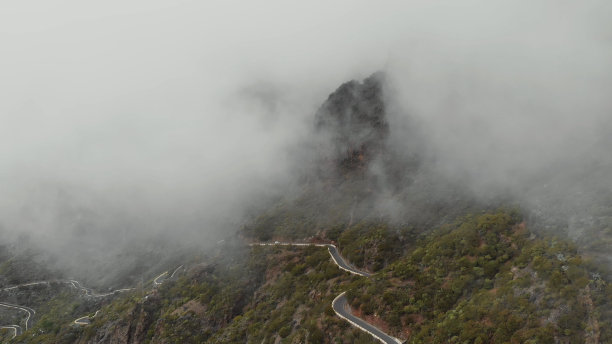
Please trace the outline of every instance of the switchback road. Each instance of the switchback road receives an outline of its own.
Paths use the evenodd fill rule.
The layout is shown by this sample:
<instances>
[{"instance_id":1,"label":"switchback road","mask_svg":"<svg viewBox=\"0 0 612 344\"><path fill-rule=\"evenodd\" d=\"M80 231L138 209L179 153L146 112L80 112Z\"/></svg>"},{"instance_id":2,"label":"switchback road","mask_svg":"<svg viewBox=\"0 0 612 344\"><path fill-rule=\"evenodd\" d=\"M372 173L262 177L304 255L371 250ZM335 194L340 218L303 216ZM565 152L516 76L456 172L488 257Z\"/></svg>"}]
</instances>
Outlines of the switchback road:
<instances>
[{"instance_id":1,"label":"switchback road","mask_svg":"<svg viewBox=\"0 0 612 344\"><path fill-rule=\"evenodd\" d=\"M85 287L75 280L50 280L48 281L42 281L30 282L0 289L0 291L9 291L16 290L20 288L29 287L39 285L51 285L51 283L63 283L68 284L74 288L83 292L86 297L104 297L132 290L135 288L127 288L114 290L110 292L100 294L95 292L90 288ZM34 309L24 306L16 305L4 302L0 302L0 307L20 310L26 312L27 316L25 320L25 330L27 331L32 325L33 317L36 312ZM2 325L0 328L11 329L15 332L12 338L22 334L23 331L19 325ZM74 323L82 325L89 324L90 317L86 316L75 320Z\"/></svg>"},{"instance_id":2,"label":"switchback road","mask_svg":"<svg viewBox=\"0 0 612 344\"><path fill-rule=\"evenodd\" d=\"M332 303L332 307L336 314L353 325L368 333L380 341L387 344L401 344L402 341L385 333L381 330L360 318L357 317L352 314L345 295L345 291L334 299Z\"/></svg>"},{"instance_id":3,"label":"switchback road","mask_svg":"<svg viewBox=\"0 0 612 344\"><path fill-rule=\"evenodd\" d=\"M134 290L135 288L118 289L109 293L103 294L95 294L88 288L83 287L76 281L71 281L75 287L84 290L88 296L96 296L98 297L111 295L120 292ZM96 317L100 310L97 310L92 317L86 316L81 317L74 320L74 324L81 325L89 325L94 317ZM167 279L163 277L169 275L167 270L156 277L153 281L154 286L156 287L164 283ZM175 275L183 265L181 265L174 270L170 277L172 279Z\"/></svg>"},{"instance_id":4,"label":"switchback road","mask_svg":"<svg viewBox=\"0 0 612 344\"><path fill-rule=\"evenodd\" d=\"M27 316L25 320L25 330L27 331L29 327L31 327L34 314L37 313L32 309L28 307L11 304L10 303L0 302L0 306L6 308L17 309L27 313ZM17 326L15 325L8 325L11 326Z\"/></svg>"},{"instance_id":5,"label":"switchback road","mask_svg":"<svg viewBox=\"0 0 612 344\"><path fill-rule=\"evenodd\" d=\"M20 326L18 325L2 325L4 326L0 326L0 329L12 329L13 331L13 335L11 338L11 339L17 337L15 336L20 335L22 334L22 330Z\"/></svg>"},{"instance_id":6,"label":"switchback road","mask_svg":"<svg viewBox=\"0 0 612 344\"><path fill-rule=\"evenodd\" d=\"M163 283L164 277L165 276L168 274L168 271L165 271L154 279L153 282L155 286L161 285Z\"/></svg>"},{"instance_id":7,"label":"switchback road","mask_svg":"<svg viewBox=\"0 0 612 344\"><path fill-rule=\"evenodd\" d=\"M89 325L91 321L91 319L95 318L99 312L99 310L97 310L93 316L84 316L74 320L74 323L78 325Z\"/></svg>"},{"instance_id":8,"label":"switchback road","mask_svg":"<svg viewBox=\"0 0 612 344\"><path fill-rule=\"evenodd\" d=\"M391 336L385 333L373 325L353 315L351 311L345 296L345 291L334 299L332 303L332 308L337 315L348 322L353 326L358 328L372 336L383 343L388 344L401 344L404 342L399 339ZM371 277L370 273L356 269L341 256L336 246L332 244L291 243L278 241L273 243L253 243L248 245L253 246L308 246L327 247L330 255L335 264L341 269L355 275L366 277Z\"/></svg>"},{"instance_id":9,"label":"switchback road","mask_svg":"<svg viewBox=\"0 0 612 344\"><path fill-rule=\"evenodd\" d=\"M113 295L116 293L119 293L133 290L135 288L126 288L114 290L110 292L101 294L94 292L91 288L87 288L81 285L78 281L74 280L69 281L73 287L82 291L85 293L85 296L94 297L104 297L108 296Z\"/></svg>"}]
</instances>

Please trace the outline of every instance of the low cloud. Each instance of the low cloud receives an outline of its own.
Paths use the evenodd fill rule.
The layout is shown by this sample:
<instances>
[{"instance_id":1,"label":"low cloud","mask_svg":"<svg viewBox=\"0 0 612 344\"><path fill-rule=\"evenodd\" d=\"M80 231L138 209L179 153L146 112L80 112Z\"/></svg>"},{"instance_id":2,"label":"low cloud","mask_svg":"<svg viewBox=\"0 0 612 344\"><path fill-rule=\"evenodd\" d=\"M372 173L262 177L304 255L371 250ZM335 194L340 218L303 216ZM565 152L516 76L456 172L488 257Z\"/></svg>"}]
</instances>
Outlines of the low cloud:
<instances>
[{"instance_id":1,"label":"low cloud","mask_svg":"<svg viewBox=\"0 0 612 344\"><path fill-rule=\"evenodd\" d=\"M208 245L234 231L251 205L284 191L300 168L298 145L309 140L317 107L343 81L362 78L382 68L391 80L393 111L390 142L400 149L415 143L406 137L405 123L416 123L440 169L451 175L464 175L478 194L507 189L532 202L545 198L532 190L551 184L546 175L569 187L586 175L598 176L596 187L610 191L609 175L598 171L609 168L610 92L612 87L610 5L603 1L477 1L451 2L409 1L399 4L346 1L291 4L280 1L247 4L229 1L194 2L160 0L91 4L75 1L4 4L0 16L1 64L0 141L0 221L5 232L16 236L25 234L58 253L77 246L87 253L91 244L100 252L121 241L116 233L134 238L160 234L191 242L195 238Z\"/></svg>"}]
</instances>

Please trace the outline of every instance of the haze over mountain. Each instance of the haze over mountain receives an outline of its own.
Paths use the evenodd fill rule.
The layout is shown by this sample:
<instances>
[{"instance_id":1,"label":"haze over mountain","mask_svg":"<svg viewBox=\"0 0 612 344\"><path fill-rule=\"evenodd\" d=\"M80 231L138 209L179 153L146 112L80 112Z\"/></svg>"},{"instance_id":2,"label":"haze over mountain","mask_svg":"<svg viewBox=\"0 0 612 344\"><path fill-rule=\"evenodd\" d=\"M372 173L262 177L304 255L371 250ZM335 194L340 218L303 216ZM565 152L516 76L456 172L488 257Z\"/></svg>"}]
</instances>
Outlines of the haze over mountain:
<instances>
[{"instance_id":1,"label":"haze over mountain","mask_svg":"<svg viewBox=\"0 0 612 344\"><path fill-rule=\"evenodd\" d=\"M612 5L606 1L408 1L400 3L357 1L290 3L279 1L246 4L229 1L107 1L98 5L69 0L56 2L38 1L0 5L0 119L0 238L13 254L46 268L10 278L24 282L52 276L73 277L103 288L133 286L157 272L196 256L215 255L224 239L231 242L237 233L261 239L323 237L330 231L368 222L415 228L426 234L467 213L489 211L503 205L519 208L531 229L540 235L556 235L576 241L579 252L609 265L612 239L612 57Z\"/></svg>"}]
</instances>

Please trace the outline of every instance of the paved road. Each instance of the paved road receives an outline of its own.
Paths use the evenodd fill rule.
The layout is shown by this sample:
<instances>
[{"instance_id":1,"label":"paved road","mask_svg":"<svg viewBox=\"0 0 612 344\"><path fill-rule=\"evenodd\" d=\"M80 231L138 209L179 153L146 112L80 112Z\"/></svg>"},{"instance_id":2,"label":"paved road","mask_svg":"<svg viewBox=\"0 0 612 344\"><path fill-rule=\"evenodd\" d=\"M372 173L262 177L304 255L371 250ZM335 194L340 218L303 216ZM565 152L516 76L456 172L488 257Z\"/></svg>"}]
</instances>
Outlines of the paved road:
<instances>
[{"instance_id":1,"label":"paved road","mask_svg":"<svg viewBox=\"0 0 612 344\"><path fill-rule=\"evenodd\" d=\"M371 274L367 272L359 270L346 261L340 254L336 246L332 244L299 243L279 242L272 243L252 243L248 246L308 246L327 247L331 257L334 262L339 268L352 274L370 278Z\"/></svg>"},{"instance_id":2,"label":"paved road","mask_svg":"<svg viewBox=\"0 0 612 344\"><path fill-rule=\"evenodd\" d=\"M55 282L60 282L58 281L36 281L38 282L33 282L17 285L9 287L3 288L2 291L7 291L17 289L23 287L38 285L47 284L45 285L50 285L50 283Z\"/></svg>"},{"instance_id":3,"label":"paved road","mask_svg":"<svg viewBox=\"0 0 612 344\"><path fill-rule=\"evenodd\" d=\"M359 275L365 277L369 277L372 275L367 272L358 270L350 264L342 257L338 251L337 246L329 244L326 245L331 256L334 261L341 269L353 274Z\"/></svg>"},{"instance_id":4,"label":"paved road","mask_svg":"<svg viewBox=\"0 0 612 344\"><path fill-rule=\"evenodd\" d=\"M18 325L2 325L4 326L0 326L0 329L12 329L13 331L13 335L11 338L11 339L17 337L15 336L20 335L22 334L22 330L20 326Z\"/></svg>"},{"instance_id":5,"label":"paved road","mask_svg":"<svg viewBox=\"0 0 612 344\"><path fill-rule=\"evenodd\" d=\"M401 344L402 341L385 333L381 330L360 318L353 315L349 306L344 291L334 299L332 303L332 307L336 314L353 325L368 333L383 343L388 344Z\"/></svg>"},{"instance_id":6,"label":"paved road","mask_svg":"<svg viewBox=\"0 0 612 344\"><path fill-rule=\"evenodd\" d=\"M35 310L25 306L21 306L3 302L0 302L0 306L3 307L21 310L27 313L27 316L25 322L25 330L27 331L29 327L31 327L34 314L36 313Z\"/></svg>"},{"instance_id":7,"label":"paved road","mask_svg":"<svg viewBox=\"0 0 612 344\"><path fill-rule=\"evenodd\" d=\"M136 288L127 288L119 289L106 293L96 293L93 289L82 286L81 283L75 280L52 280L48 281L42 281L30 282L0 289L0 291L8 291L30 286L55 283L65 283L70 285L74 288L83 291L85 296L90 297L104 297L123 292L134 290ZM4 302L0 302L0 307L16 309L26 312L27 316L25 322L25 330L27 331L32 325L32 319L34 314L36 313L34 309L28 307L10 304ZM92 317L86 316L74 320L74 323L80 325L88 325L92 319L98 314L99 310ZM19 325L2 325L0 328L8 329L12 329L14 332L13 338L18 335L21 335L23 331ZM155 278L153 282L155 286L162 284L165 280L161 278L168 275L168 270ZM170 277L171 279L176 274L183 265L176 268Z\"/></svg>"},{"instance_id":8,"label":"paved road","mask_svg":"<svg viewBox=\"0 0 612 344\"><path fill-rule=\"evenodd\" d=\"M90 317L88 316L85 316L78 318L75 320L74 321L75 324L80 325L89 325L90 323Z\"/></svg>"},{"instance_id":9,"label":"paved road","mask_svg":"<svg viewBox=\"0 0 612 344\"><path fill-rule=\"evenodd\" d=\"M0 307L15 309L26 312L27 316L25 320L25 328L26 330L32 326L33 317L35 313L36 313L34 309L24 306L16 305L4 302L0 302ZM69 283L68 281L56 280L52 280L48 281L41 281L31 282L13 286L0 289L2 291L8 291L15 290L19 288L32 286L39 285L49 285L52 283ZM23 333L21 326L17 325L2 325L0 328L13 330L13 338Z\"/></svg>"},{"instance_id":10,"label":"paved road","mask_svg":"<svg viewBox=\"0 0 612 344\"><path fill-rule=\"evenodd\" d=\"M157 286L162 284L164 279L165 279L164 276L166 276L168 273L168 271L166 271L164 272L158 276L153 280L154 285Z\"/></svg>"},{"instance_id":11,"label":"paved road","mask_svg":"<svg viewBox=\"0 0 612 344\"><path fill-rule=\"evenodd\" d=\"M175 274L179 271L179 269L183 267L183 265L179 265L181 266L177 267L171 275L170 278L174 278Z\"/></svg>"},{"instance_id":12,"label":"paved road","mask_svg":"<svg viewBox=\"0 0 612 344\"><path fill-rule=\"evenodd\" d=\"M98 314L100 310L97 310L93 316L84 316L74 320L74 323L80 325L88 325L91 323L91 319L95 318Z\"/></svg>"},{"instance_id":13,"label":"paved road","mask_svg":"<svg viewBox=\"0 0 612 344\"><path fill-rule=\"evenodd\" d=\"M104 297L112 295L123 292L134 290L134 288L126 288L114 290L110 292L100 294L95 292L90 288L85 287L81 285L78 281L74 280L70 280L71 285L77 289L82 290L85 294L85 296L94 297Z\"/></svg>"},{"instance_id":14,"label":"paved road","mask_svg":"<svg viewBox=\"0 0 612 344\"><path fill-rule=\"evenodd\" d=\"M87 297L103 297L115 294L115 293L128 291L134 288L118 289L108 293L98 294L91 289L83 286L77 280L51 280L49 281L43 281L31 282L0 289L2 291L7 291L14 290L19 288L45 284L49 285L52 283L65 283L70 285L75 288L84 292ZM21 306L2 302L0 302L0 307L4 307L23 311L27 313L27 316L25 320L25 328L26 332L30 327L31 329L34 314L36 313L34 309L25 306ZM13 338L17 335L21 335L23 331L19 325L2 325L0 328L14 329L14 334ZM83 317L75 320L75 323L84 324L85 322L85 318L90 319L87 317Z\"/></svg>"},{"instance_id":15,"label":"paved road","mask_svg":"<svg viewBox=\"0 0 612 344\"><path fill-rule=\"evenodd\" d=\"M345 291L334 299L332 303L332 308L338 316L347 321L352 325L368 333L378 340L386 344L399 344L404 343L399 339L391 336L360 318L357 317L352 314L345 296ZM341 269L355 275L366 277L372 277L370 273L358 270L345 260L340 254L336 246L332 244L291 243L285 242L276 242L272 243L253 243L248 246L308 246L327 247L330 255L335 264Z\"/></svg>"},{"instance_id":16,"label":"paved road","mask_svg":"<svg viewBox=\"0 0 612 344\"><path fill-rule=\"evenodd\" d=\"M134 288L119 289L106 293L96 293L93 289L82 286L79 281L73 280L51 280L47 281L43 281L31 282L23 284L13 286L0 289L0 291L8 291L30 286L41 285L49 285L53 283L63 283L68 284L75 288L84 291L85 296L94 297L103 297L107 296L112 295L118 292L123 292L133 290Z\"/></svg>"},{"instance_id":17,"label":"paved road","mask_svg":"<svg viewBox=\"0 0 612 344\"><path fill-rule=\"evenodd\" d=\"M135 288L118 289L106 294L94 294L91 289L82 287L78 281L70 280L74 287L79 289L84 290L87 296L91 296L98 297L111 295L120 292L134 290ZM94 317L98 314L100 310L97 310L93 317L85 316L81 317L74 320L73 322L78 325L89 325ZM167 278L163 277L169 275L167 270L156 277L153 281L154 286L158 286L164 283ZM174 270L170 277L172 279L175 275L183 265L181 265Z\"/></svg>"}]
</instances>

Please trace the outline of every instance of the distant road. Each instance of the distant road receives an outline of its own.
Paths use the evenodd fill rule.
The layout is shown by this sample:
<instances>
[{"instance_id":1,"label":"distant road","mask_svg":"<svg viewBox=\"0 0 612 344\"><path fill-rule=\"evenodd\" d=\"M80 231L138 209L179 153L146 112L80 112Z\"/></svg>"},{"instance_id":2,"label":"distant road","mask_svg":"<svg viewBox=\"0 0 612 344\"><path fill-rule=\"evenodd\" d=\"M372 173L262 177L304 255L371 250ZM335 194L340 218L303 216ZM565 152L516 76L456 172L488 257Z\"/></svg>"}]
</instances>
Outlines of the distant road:
<instances>
[{"instance_id":1,"label":"distant road","mask_svg":"<svg viewBox=\"0 0 612 344\"><path fill-rule=\"evenodd\" d=\"M332 300L332 307L335 313L341 318L347 321L353 326L358 328L372 336L383 343L388 344L401 344L404 342L399 339L391 336L385 333L373 325L353 315L351 311L345 296L345 291ZM276 242L272 243L252 243L248 246L308 246L327 247L330 255L335 264L341 269L355 275L366 277L372 277L370 273L356 269L341 256L336 246L332 244L295 243L281 242Z\"/></svg>"},{"instance_id":2,"label":"distant road","mask_svg":"<svg viewBox=\"0 0 612 344\"><path fill-rule=\"evenodd\" d=\"M73 286L80 289L84 290L87 296L101 297L111 295L120 292L134 290L135 288L118 289L106 294L96 294L91 291L91 289L80 286L79 282L72 280ZM94 317L96 317L100 310L98 309L92 317L86 316L81 317L74 320L74 324L81 325L89 325ZM167 278L163 277L168 275L168 271L166 271L154 278L153 283L155 287L160 285L164 283ZM173 278L175 275L183 265L181 265L175 269L169 278Z\"/></svg>"},{"instance_id":3,"label":"distant road","mask_svg":"<svg viewBox=\"0 0 612 344\"><path fill-rule=\"evenodd\" d=\"M179 271L179 269L183 267L183 265L179 265L181 266L177 267L171 275L170 278L174 278L175 274Z\"/></svg>"},{"instance_id":4,"label":"distant road","mask_svg":"<svg viewBox=\"0 0 612 344\"><path fill-rule=\"evenodd\" d=\"M93 316L84 316L74 320L74 323L80 325L88 325L91 323L91 319L92 319L98 315L99 311L98 309Z\"/></svg>"},{"instance_id":5,"label":"distant road","mask_svg":"<svg viewBox=\"0 0 612 344\"><path fill-rule=\"evenodd\" d=\"M48 281L42 281L30 282L13 286L0 289L0 291L10 291L25 287L28 287L38 285L49 285L52 283L63 283L71 285L74 288L83 291L86 297L104 297L118 293L132 290L135 288L129 288L119 289L106 293L99 294L95 292L90 288L83 287L77 280L50 280ZM34 314L36 313L34 309L24 306L16 305L4 302L0 302L0 307L4 307L23 311L27 313L27 316L25 322L25 329L26 331L31 328ZM2 325L0 328L13 329L14 333L13 339L16 335L21 335L23 331L19 325ZM78 324L87 324L90 322L84 322L89 320L89 317L82 317L74 321Z\"/></svg>"},{"instance_id":6,"label":"distant road","mask_svg":"<svg viewBox=\"0 0 612 344\"><path fill-rule=\"evenodd\" d=\"M101 294L94 292L91 288L87 288L81 285L79 281L73 280L69 280L70 284L75 288L81 290L85 293L85 296L94 297L104 297L112 295L123 292L134 290L134 288L129 288L117 289L107 293L103 293Z\"/></svg>"},{"instance_id":7,"label":"distant road","mask_svg":"<svg viewBox=\"0 0 612 344\"><path fill-rule=\"evenodd\" d=\"M153 282L155 286L161 285L163 283L163 279L162 278L168 274L168 271L165 271L154 279Z\"/></svg>"},{"instance_id":8,"label":"distant road","mask_svg":"<svg viewBox=\"0 0 612 344\"><path fill-rule=\"evenodd\" d=\"M110 292L106 293L96 293L93 289L82 286L79 281L73 280L50 280L48 281L39 281L26 283L0 289L0 291L8 291L15 290L20 288L38 285L51 285L52 283L63 284L68 284L75 288L84 291L85 296L94 297L103 297L107 296L112 295L118 292L123 292L132 290L135 288L127 288L114 290Z\"/></svg>"},{"instance_id":9,"label":"distant road","mask_svg":"<svg viewBox=\"0 0 612 344\"><path fill-rule=\"evenodd\" d=\"M1 289L3 291L7 291L17 289L23 287L38 285L44 284L49 285L54 282L61 282L59 281L38 281L36 282L31 282L14 286L8 287Z\"/></svg>"},{"instance_id":10,"label":"distant road","mask_svg":"<svg viewBox=\"0 0 612 344\"><path fill-rule=\"evenodd\" d=\"M4 326L0 326L0 329L12 329L13 331L13 335L11 338L11 339L17 337L15 336L20 335L22 334L22 330L20 326L18 325L2 325Z\"/></svg>"},{"instance_id":11,"label":"distant road","mask_svg":"<svg viewBox=\"0 0 612 344\"><path fill-rule=\"evenodd\" d=\"M97 298L98 297L104 297L123 292L134 290L136 288L129 288L117 289L107 293L96 293L93 289L82 286L81 283L75 280L51 280L47 281L42 281L30 282L0 289L0 291L9 291L19 289L19 288L45 284L49 285L52 283L63 283L68 284L74 288L83 292L85 296ZM27 331L32 325L33 317L36 313L34 309L24 306L15 305L3 302L0 302L0 307L4 307L23 311L27 313L27 316L25 322L25 330ZM15 332L12 338L22 334L23 331L19 325L1 325L0 329L11 329ZM80 325L88 325L94 317L98 314L99 310L92 317L84 316L74 320L74 323ZM164 281L163 277L168 275L168 270L154 278L153 282L155 286L161 285ZM182 265L175 269L170 277L171 278L184 266Z\"/></svg>"},{"instance_id":12,"label":"distant road","mask_svg":"<svg viewBox=\"0 0 612 344\"><path fill-rule=\"evenodd\" d=\"M27 331L29 327L31 327L32 323L32 319L35 313L36 313L35 310L25 306L21 306L3 302L0 302L0 306L3 307L21 310L27 313L27 316L25 322L25 330ZM8 325L11 326L16 326L14 325Z\"/></svg>"},{"instance_id":13,"label":"distant road","mask_svg":"<svg viewBox=\"0 0 612 344\"><path fill-rule=\"evenodd\" d=\"M336 246L332 244L300 243L277 242L273 243L252 243L248 246L306 246L327 247L331 257L334 262L339 268L352 274L370 278L371 274L367 272L358 270L349 263L340 255L338 250Z\"/></svg>"}]
</instances>

